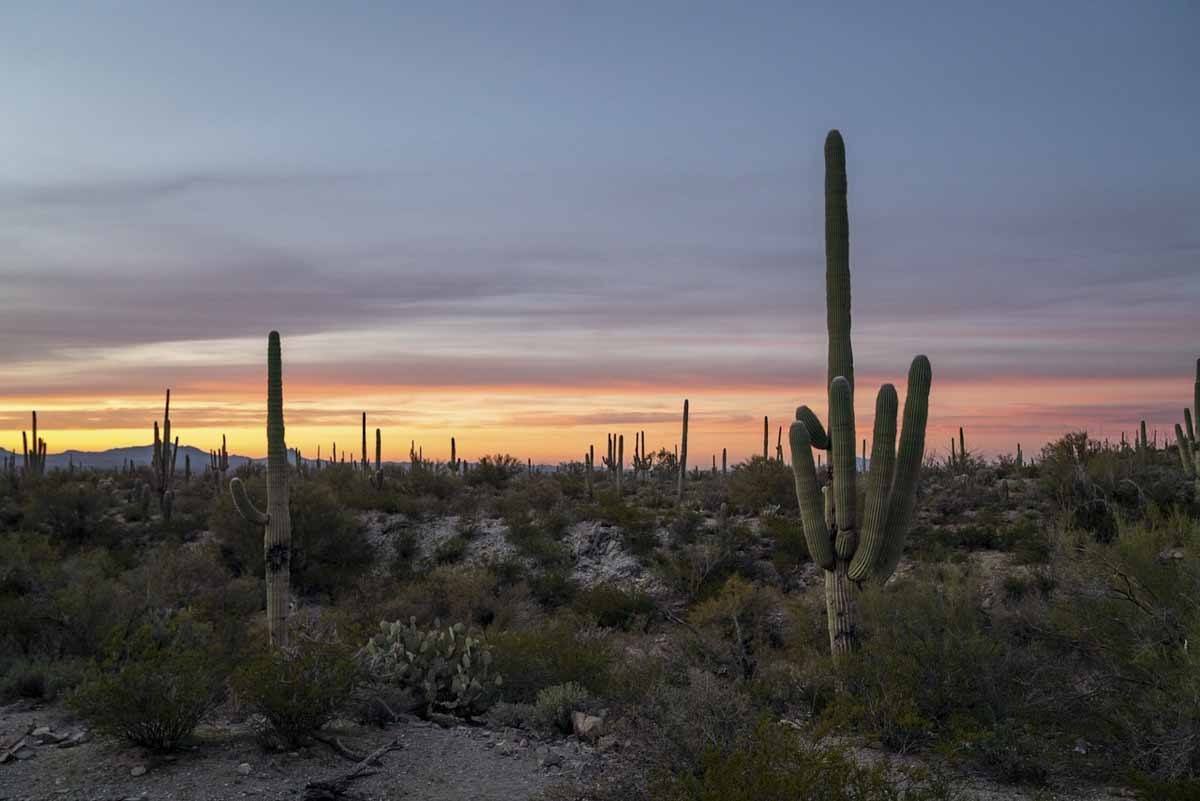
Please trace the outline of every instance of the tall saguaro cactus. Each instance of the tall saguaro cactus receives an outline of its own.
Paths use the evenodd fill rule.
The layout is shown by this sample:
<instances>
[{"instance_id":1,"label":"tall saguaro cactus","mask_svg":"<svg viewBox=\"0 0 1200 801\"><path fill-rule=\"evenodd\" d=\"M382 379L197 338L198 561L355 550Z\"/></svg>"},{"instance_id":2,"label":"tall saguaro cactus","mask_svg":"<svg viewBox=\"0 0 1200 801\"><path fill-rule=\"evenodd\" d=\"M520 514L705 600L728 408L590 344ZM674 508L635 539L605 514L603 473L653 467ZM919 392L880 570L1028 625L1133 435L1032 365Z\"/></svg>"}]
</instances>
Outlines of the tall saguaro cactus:
<instances>
[{"instance_id":1,"label":"tall saguaro cactus","mask_svg":"<svg viewBox=\"0 0 1200 801\"><path fill-rule=\"evenodd\" d=\"M152 457L152 468L153 488L159 498L160 511L164 521L170 521L172 515L174 495L174 480L179 444L178 436L171 442L171 424L169 415L170 399L170 390L167 388L161 436L158 421L154 423L154 441Z\"/></svg>"},{"instance_id":2,"label":"tall saguaro cactus","mask_svg":"<svg viewBox=\"0 0 1200 801\"><path fill-rule=\"evenodd\" d=\"M45 472L47 447L45 441L38 436L38 428L37 411L32 411L32 439L33 449L30 451L30 440L22 430L23 452L23 474L26 478L43 476Z\"/></svg>"},{"instance_id":3,"label":"tall saguaro cactus","mask_svg":"<svg viewBox=\"0 0 1200 801\"><path fill-rule=\"evenodd\" d=\"M689 413L689 403L686 398L683 405L681 442L682 444L678 467L678 475L677 502L681 503L683 498L684 483L686 479Z\"/></svg>"},{"instance_id":4,"label":"tall saguaro cactus","mask_svg":"<svg viewBox=\"0 0 1200 801\"><path fill-rule=\"evenodd\" d=\"M1200 358L1197 358L1193 402L1193 409L1184 408L1184 425L1175 424L1175 430L1176 438L1183 468L1186 475L1195 479L1196 496L1200 497L1200 444L1196 440L1197 428L1200 424Z\"/></svg>"},{"instance_id":5,"label":"tall saguaro cactus","mask_svg":"<svg viewBox=\"0 0 1200 801\"><path fill-rule=\"evenodd\" d=\"M267 512L262 512L252 503L239 477L230 480L230 488L235 506L246 520L264 527L264 545L266 569L268 631L271 643L279 647L287 646L287 623L289 599L291 529L288 492L288 469L283 410L280 336L273 330L268 339L268 389L267 422L268 458L267 483Z\"/></svg>"},{"instance_id":6,"label":"tall saguaro cactus","mask_svg":"<svg viewBox=\"0 0 1200 801\"><path fill-rule=\"evenodd\" d=\"M839 131L830 131L825 144L826 178L826 269L828 352L829 433L808 406L800 406L789 432L792 462L805 539L815 562L825 571L826 601L831 648L836 660L854 650L858 641L855 588L866 580L885 581L894 571L900 558L915 499L915 492L923 457L931 374L930 362L923 354L914 358L908 374L908 386L898 453L896 449L897 394L892 384L883 384L877 395L872 448L864 508L859 508L856 482L853 359L850 332L850 288L847 191L844 144ZM813 458L813 448L830 452L831 485L820 488Z\"/></svg>"}]
</instances>

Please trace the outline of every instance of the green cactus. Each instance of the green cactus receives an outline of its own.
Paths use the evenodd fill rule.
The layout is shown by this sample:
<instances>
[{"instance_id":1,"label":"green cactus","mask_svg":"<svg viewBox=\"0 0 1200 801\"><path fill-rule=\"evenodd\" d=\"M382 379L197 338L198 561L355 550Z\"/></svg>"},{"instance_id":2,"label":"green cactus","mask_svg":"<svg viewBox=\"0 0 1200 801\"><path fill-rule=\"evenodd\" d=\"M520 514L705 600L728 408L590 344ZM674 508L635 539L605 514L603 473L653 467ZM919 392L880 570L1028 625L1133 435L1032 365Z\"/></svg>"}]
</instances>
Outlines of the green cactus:
<instances>
[{"instance_id":1,"label":"green cactus","mask_svg":"<svg viewBox=\"0 0 1200 801\"><path fill-rule=\"evenodd\" d=\"M1193 400L1193 409L1184 408L1184 425L1175 424L1175 433L1183 469L1185 474L1195 480L1196 495L1200 498L1200 445L1196 440L1196 424L1200 424L1200 359L1197 358Z\"/></svg>"},{"instance_id":2,"label":"green cactus","mask_svg":"<svg viewBox=\"0 0 1200 801\"><path fill-rule=\"evenodd\" d=\"M236 509L249 522L264 526L264 545L266 570L268 631L271 644L281 648L287 646L287 623L289 600L291 527L289 508L287 452L283 412L281 352L279 332L271 331L268 342L268 387L267 430L268 452L267 485L267 512L262 512L251 501L240 478L233 478L229 485Z\"/></svg>"},{"instance_id":3,"label":"green cactus","mask_svg":"<svg viewBox=\"0 0 1200 801\"><path fill-rule=\"evenodd\" d=\"M678 471L677 503L682 503L683 497L684 485L686 480L687 460L688 434L689 410L689 402L686 398L683 405L682 420L682 429L681 440L682 444L681 453L679 458Z\"/></svg>"},{"instance_id":4,"label":"green cactus","mask_svg":"<svg viewBox=\"0 0 1200 801\"><path fill-rule=\"evenodd\" d=\"M502 677L492 670L493 655L485 641L470 634L461 622L445 628L437 620L429 630L419 627L414 616L407 625L397 621L380 623L380 633L372 637L359 653L359 660L368 675L374 679L414 693L428 711L437 708L466 718L484 711L495 701L503 684Z\"/></svg>"},{"instance_id":5,"label":"green cactus","mask_svg":"<svg viewBox=\"0 0 1200 801\"><path fill-rule=\"evenodd\" d=\"M167 388L161 436L158 421L154 422L154 439L151 463L152 486L159 499L160 511L164 521L170 521L173 508L174 492L174 481L179 445L178 437L171 441L171 424L169 415L170 397L170 390Z\"/></svg>"},{"instance_id":6,"label":"green cactus","mask_svg":"<svg viewBox=\"0 0 1200 801\"><path fill-rule=\"evenodd\" d=\"M45 441L38 436L38 426L37 411L32 411L32 436L33 450L30 452L30 438L27 437L26 432L22 431L23 451L23 477L35 479L44 476L45 472L47 447Z\"/></svg>"},{"instance_id":7,"label":"green cactus","mask_svg":"<svg viewBox=\"0 0 1200 801\"><path fill-rule=\"evenodd\" d=\"M456 474L460 472L461 462L457 457L456 446L456 441L454 437L451 437L450 446L450 458L447 465L451 472Z\"/></svg>"},{"instance_id":8,"label":"green cactus","mask_svg":"<svg viewBox=\"0 0 1200 801\"><path fill-rule=\"evenodd\" d=\"M384 481L384 475L382 469L382 438L381 429L376 428L375 437L375 457L374 472L370 480L374 488L378 491L382 490Z\"/></svg>"},{"instance_id":9,"label":"green cactus","mask_svg":"<svg viewBox=\"0 0 1200 801\"><path fill-rule=\"evenodd\" d=\"M829 405L829 434L806 405L799 408L789 432L793 468L805 539L814 561L825 571L827 608L832 651L837 659L855 649L857 642L857 619L853 590L865 580L886 581L898 564L915 499L915 492L923 457L931 373L928 358L919 354L910 366L903 424L896 451L897 395L892 384L885 384L878 391L865 503L860 510L856 483L853 361L850 332L850 285L845 153L841 134L832 130L826 140L826 257ZM829 450L833 485L821 488L813 460L813 449Z\"/></svg>"}]
</instances>

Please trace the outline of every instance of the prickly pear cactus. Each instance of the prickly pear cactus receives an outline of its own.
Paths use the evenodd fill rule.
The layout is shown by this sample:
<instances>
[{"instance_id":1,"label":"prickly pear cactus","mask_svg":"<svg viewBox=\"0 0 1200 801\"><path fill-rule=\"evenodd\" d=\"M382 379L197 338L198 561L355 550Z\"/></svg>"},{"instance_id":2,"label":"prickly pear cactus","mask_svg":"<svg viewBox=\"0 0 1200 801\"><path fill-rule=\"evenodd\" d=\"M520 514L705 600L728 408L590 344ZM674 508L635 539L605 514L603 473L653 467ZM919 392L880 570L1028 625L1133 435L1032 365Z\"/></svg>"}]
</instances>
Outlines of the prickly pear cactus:
<instances>
[{"instance_id":1,"label":"prickly pear cactus","mask_svg":"<svg viewBox=\"0 0 1200 801\"><path fill-rule=\"evenodd\" d=\"M436 709L467 717L483 712L494 702L502 685L502 677L491 669L493 660L490 649L482 639L469 633L461 622L444 628L438 620L428 629L419 628L414 617L408 623L383 621L380 625L380 633L370 639L358 655L363 666L374 679L414 693L428 709Z\"/></svg>"}]
</instances>

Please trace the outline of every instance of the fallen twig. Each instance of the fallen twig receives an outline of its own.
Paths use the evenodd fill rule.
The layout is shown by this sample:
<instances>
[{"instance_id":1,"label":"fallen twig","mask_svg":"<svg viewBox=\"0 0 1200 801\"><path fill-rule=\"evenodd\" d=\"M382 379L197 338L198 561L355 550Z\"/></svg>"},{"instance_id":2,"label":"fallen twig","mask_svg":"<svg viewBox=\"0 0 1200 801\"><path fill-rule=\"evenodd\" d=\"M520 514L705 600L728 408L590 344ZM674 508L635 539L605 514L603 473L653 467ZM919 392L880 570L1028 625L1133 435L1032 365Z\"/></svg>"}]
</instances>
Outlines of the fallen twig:
<instances>
[{"instance_id":1,"label":"fallen twig","mask_svg":"<svg viewBox=\"0 0 1200 801\"><path fill-rule=\"evenodd\" d=\"M349 798L348 791L349 785L355 780L372 775L377 771L368 770L368 766L378 766L382 764L380 758L385 754L403 747L398 737L358 761L355 767L343 774L327 780L319 780L308 783L305 788L304 801L344 801ZM352 752L333 737L334 749L342 756ZM316 738L322 742L330 743L322 738Z\"/></svg>"}]
</instances>

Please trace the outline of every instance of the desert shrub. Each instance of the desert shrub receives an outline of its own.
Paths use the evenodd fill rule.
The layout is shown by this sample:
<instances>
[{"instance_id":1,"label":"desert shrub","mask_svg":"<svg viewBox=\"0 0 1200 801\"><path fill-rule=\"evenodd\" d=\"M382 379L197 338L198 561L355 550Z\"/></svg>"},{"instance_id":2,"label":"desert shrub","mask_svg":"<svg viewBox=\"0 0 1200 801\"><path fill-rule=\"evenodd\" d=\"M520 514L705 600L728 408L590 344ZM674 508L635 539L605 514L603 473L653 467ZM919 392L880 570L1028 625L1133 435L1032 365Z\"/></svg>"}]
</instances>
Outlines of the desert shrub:
<instances>
[{"instance_id":1,"label":"desert shrub","mask_svg":"<svg viewBox=\"0 0 1200 801\"><path fill-rule=\"evenodd\" d=\"M375 555L364 531L354 516L343 507L328 487L314 481L297 480L289 484L289 505L292 527L290 576L292 586L301 593L326 593L334 595L350 586L370 565ZM218 498L209 519L226 564L238 575L262 575L264 570L263 532L261 527L245 521L235 509L227 492ZM259 477L248 480L248 489L254 497L265 498L265 481Z\"/></svg>"},{"instance_id":2,"label":"desert shrub","mask_svg":"<svg viewBox=\"0 0 1200 801\"><path fill-rule=\"evenodd\" d=\"M573 730L572 713L578 710L585 710L591 703L591 696L585 688L573 681L563 684L550 686L539 691L534 704L531 722L542 731L570 734Z\"/></svg>"},{"instance_id":3,"label":"desert shrub","mask_svg":"<svg viewBox=\"0 0 1200 801\"><path fill-rule=\"evenodd\" d=\"M644 556L650 553L659 544L655 534L656 519L653 513L634 503L627 503L613 491L606 491L597 494L596 515L598 519L619 528L624 547L635 555Z\"/></svg>"},{"instance_id":4,"label":"desert shrub","mask_svg":"<svg viewBox=\"0 0 1200 801\"><path fill-rule=\"evenodd\" d=\"M756 456L747 461L735 466L728 477L728 494L730 506L740 511L755 514L769 507L792 511L798 508L794 480L790 466L785 463Z\"/></svg>"},{"instance_id":5,"label":"desert shrub","mask_svg":"<svg viewBox=\"0 0 1200 801\"><path fill-rule=\"evenodd\" d=\"M534 708L532 704L520 703L511 703L502 701L493 705L487 714L487 720L494 728L530 728L533 724Z\"/></svg>"},{"instance_id":6,"label":"desert shrub","mask_svg":"<svg viewBox=\"0 0 1200 801\"><path fill-rule=\"evenodd\" d=\"M680 675L676 673L665 675L629 706L630 732L639 764L652 774L662 776L695 776L701 773L707 756L714 753L728 754L752 732L755 716L750 698L736 683L723 680L706 671L692 668Z\"/></svg>"},{"instance_id":7,"label":"desert shrub","mask_svg":"<svg viewBox=\"0 0 1200 801\"><path fill-rule=\"evenodd\" d=\"M433 554L435 562L440 565L458 563L465 557L468 545L467 540L460 535L455 535L445 540L437 546Z\"/></svg>"},{"instance_id":8,"label":"desert shrub","mask_svg":"<svg viewBox=\"0 0 1200 801\"><path fill-rule=\"evenodd\" d=\"M508 484L510 480L521 473L525 467L519 460L508 454L498 454L490 456L484 456L475 464L471 466L466 477L467 485L476 486L486 486L496 490L503 490Z\"/></svg>"},{"instance_id":9,"label":"desert shrub","mask_svg":"<svg viewBox=\"0 0 1200 801\"><path fill-rule=\"evenodd\" d=\"M771 540L774 546L772 560L775 566L781 573L789 570L793 570L811 560L803 534L803 529L799 519L778 514L768 514L759 518L764 535Z\"/></svg>"},{"instance_id":10,"label":"desert shrub","mask_svg":"<svg viewBox=\"0 0 1200 801\"><path fill-rule=\"evenodd\" d=\"M684 773L658 780L651 790L652 796L670 801L757 801L761 799L787 799L791 801L948 801L956 796L945 782L918 775L908 775L898 782L889 777L885 765L863 766L851 755L841 750L808 743L798 732L784 725L763 721L731 747L706 751L696 773Z\"/></svg>"},{"instance_id":11,"label":"desert shrub","mask_svg":"<svg viewBox=\"0 0 1200 801\"><path fill-rule=\"evenodd\" d=\"M587 637L573 618L561 616L530 628L488 633L488 642L493 648L495 669L506 678L502 696L509 702L534 702L539 690L554 685L575 682L597 695L603 695L614 663L614 656L607 641L597 637Z\"/></svg>"},{"instance_id":12,"label":"desert shrub","mask_svg":"<svg viewBox=\"0 0 1200 801\"><path fill-rule=\"evenodd\" d=\"M536 607L529 595L528 587L523 582L507 583L491 568L457 565L436 567L425 575L397 586L394 580L366 576L357 583L355 591L343 605L364 630L364 637L374 633L380 620L407 620L415 616L419 624L427 626L438 620L455 620L479 627L501 626L506 627L523 624L536 615Z\"/></svg>"},{"instance_id":13,"label":"desert shrub","mask_svg":"<svg viewBox=\"0 0 1200 801\"><path fill-rule=\"evenodd\" d=\"M1058 661L1069 664L1075 675L1087 677L1063 705L1078 736L1103 748L1110 764L1120 764L1159 780L1193 778L1200 774L1200 659L1188 644L1200 626L1200 610L1194 600L1200 596L1200 523L1180 513L1168 517L1150 516L1137 526L1124 529L1114 544L1083 543L1077 549L1059 554L1054 564L1057 584L1048 604L1047 619L1041 623Z\"/></svg>"},{"instance_id":14,"label":"desert shrub","mask_svg":"<svg viewBox=\"0 0 1200 801\"><path fill-rule=\"evenodd\" d=\"M46 531L54 537L69 545L79 545L87 543L106 543L112 530L111 523L104 516L111 503L111 497L89 481L45 480L36 485L29 498L28 521Z\"/></svg>"},{"instance_id":15,"label":"desert shrub","mask_svg":"<svg viewBox=\"0 0 1200 801\"><path fill-rule=\"evenodd\" d=\"M833 716L842 715L859 731L877 739L888 749L903 752L929 744L949 730L951 723L968 719L986 727L1005 716L1010 674L1007 657L1011 655L991 632L973 587L947 574L941 586L925 582L906 582L884 590L874 587L861 594L864 635L861 649L841 667L848 691L838 696L833 705Z\"/></svg>"},{"instance_id":16,"label":"desert shrub","mask_svg":"<svg viewBox=\"0 0 1200 801\"><path fill-rule=\"evenodd\" d=\"M48 660L43 658L34 660L22 659L12 661L0 674L0 701L6 702L18 699L32 699L46 701L56 700L81 682L86 672L86 665L82 660L72 659Z\"/></svg>"},{"instance_id":17,"label":"desert shrub","mask_svg":"<svg viewBox=\"0 0 1200 801\"><path fill-rule=\"evenodd\" d=\"M434 709L468 717L484 712L495 700L503 684L502 675L493 670L491 647L482 639L468 632L462 622L443 627L437 621L430 629L422 629L413 618L407 625L398 621L380 623L380 632L370 639L358 655L364 671L374 680L414 694L426 710Z\"/></svg>"},{"instance_id":18,"label":"desert shrub","mask_svg":"<svg viewBox=\"0 0 1200 801\"><path fill-rule=\"evenodd\" d=\"M732 673L746 679L753 678L758 661L769 648L782 648L787 617L782 607L782 599L778 592L735 576L726 581L719 593L693 607L688 617L698 635L703 655L713 662L709 667Z\"/></svg>"},{"instance_id":19,"label":"desert shrub","mask_svg":"<svg viewBox=\"0 0 1200 801\"><path fill-rule=\"evenodd\" d=\"M572 576L571 571L563 566L536 572L529 576L527 580L531 596L544 608L551 611L565 606L573 602L577 595L579 586Z\"/></svg>"},{"instance_id":20,"label":"desert shrub","mask_svg":"<svg viewBox=\"0 0 1200 801\"><path fill-rule=\"evenodd\" d=\"M116 637L111 644L109 656L101 666L79 686L70 699L71 705L98 730L153 750L168 751L178 746L218 701L224 686L225 675L209 661L209 632L184 618L163 623L142 625L129 637Z\"/></svg>"},{"instance_id":21,"label":"desert shrub","mask_svg":"<svg viewBox=\"0 0 1200 801\"><path fill-rule=\"evenodd\" d=\"M576 594L571 607L580 615L594 619L599 626L606 628L617 628L627 631L646 624L656 608L654 601L647 594L635 589L628 589L608 584L600 584L593 587L581 590Z\"/></svg>"},{"instance_id":22,"label":"desert shrub","mask_svg":"<svg viewBox=\"0 0 1200 801\"><path fill-rule=\"evenodd\" d=\"M233 685L240 699L249 709L265 717L266 727L258 733L266 744L302 745L311 734L333 719L348 701L359 680L359 670L351 650L337 642L301 637L286 649L266 649L250 656L234 674Z\"/></svg>"}]
</instances>

